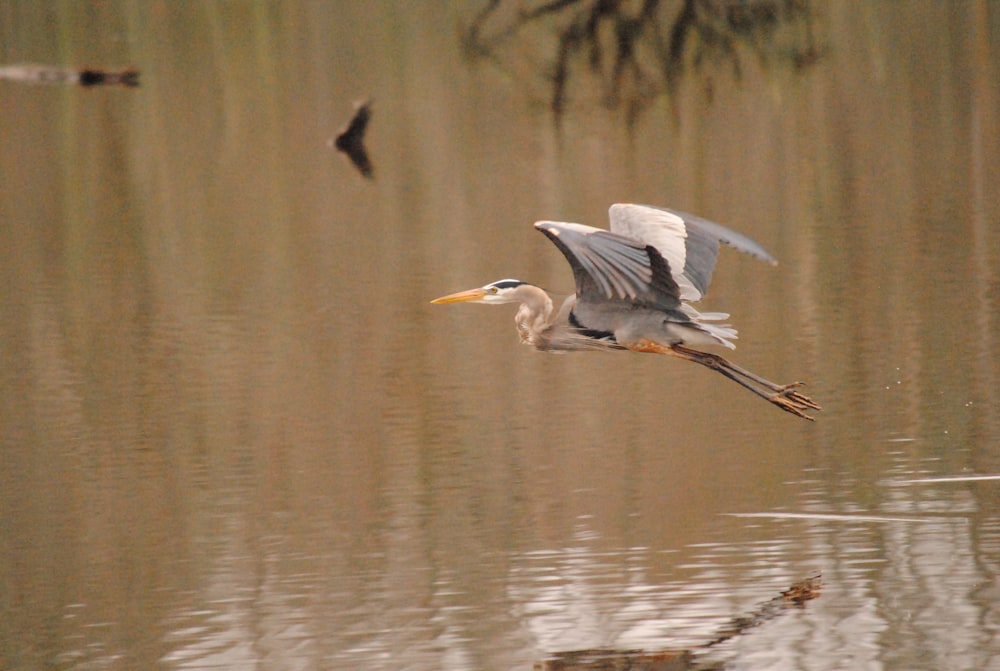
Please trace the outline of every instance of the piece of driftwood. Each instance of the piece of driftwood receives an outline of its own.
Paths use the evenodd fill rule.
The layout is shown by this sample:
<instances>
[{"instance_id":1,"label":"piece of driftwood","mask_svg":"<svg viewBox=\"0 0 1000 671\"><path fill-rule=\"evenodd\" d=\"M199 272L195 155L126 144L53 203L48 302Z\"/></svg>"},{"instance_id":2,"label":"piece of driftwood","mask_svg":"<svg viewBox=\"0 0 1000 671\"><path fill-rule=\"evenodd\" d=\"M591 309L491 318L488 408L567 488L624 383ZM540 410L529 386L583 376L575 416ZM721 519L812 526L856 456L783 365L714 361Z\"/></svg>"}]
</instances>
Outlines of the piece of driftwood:
<instances>
[{"instance_id":1,"label":"piece of driftwood","mask_svg":"<svg viewBox=\"0 0 1000 671\"><path fill-rule=\"evenodd\" d=\"M94 68L71 68L32 64L13 64L0 66L0 79L37 84L62 84L77 85L86 87L103 85L108 86L139 87L139 71L135 68L113 70Z\"/></svg>"},{"instance_id":2,"label":"piece of driftwood","mask_svg":"<svg viewBox=\"0 0 1000 671\"><path fill-rule=\"evenodd\" d=\"M706 665L698 659L699 653L705 653L714 646L744 634L777 617L792 608L801 608L807 602L820 596L822 581L820 574L795 583L775 597L764 602L748 614L734 618L720 628L712 639L706 643L687 650L619 650L602 648L562 652L558 652L534 665L535 671L711 671L725 667L720 663Z\"/></svg>"},{"instance_id":3,"label":"piece of driftwood","mask_svg":"<svg viewBox=\"0 0 1000 671\"><path fill-rule=\"evenodd\" d=\"M694 656L690 651L666 651L652 652L636 650L592 649L587 650L563 652L557 653L552 657L534 665L535 671L689 671L693 668Z\"/></svg>"},{"instance_id":4,"label":"piece of driftwood","mask_svg":"<svg viewBox=\"0 0 1000 671\"><path fill-rule=\"evenodd\" d=\"M790 608L803 606L807 601L817 598L820 594L822 583L821 576L817 575L795 583L775 597L763 603L748 615L734 618L720 629L715 638L702 647L707 648L713 646L743 634L777 617Z\"/></svg>"}]
</instances>

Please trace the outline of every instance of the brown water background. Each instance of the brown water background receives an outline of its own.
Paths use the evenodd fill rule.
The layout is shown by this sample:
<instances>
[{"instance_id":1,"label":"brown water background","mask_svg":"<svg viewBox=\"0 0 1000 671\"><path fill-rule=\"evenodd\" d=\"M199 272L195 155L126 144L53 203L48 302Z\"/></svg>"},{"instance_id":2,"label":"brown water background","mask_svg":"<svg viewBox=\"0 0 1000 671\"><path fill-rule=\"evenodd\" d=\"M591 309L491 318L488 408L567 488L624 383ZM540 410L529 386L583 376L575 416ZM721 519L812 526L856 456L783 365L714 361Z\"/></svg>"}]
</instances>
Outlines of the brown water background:
<instances>
[{"instance_id":1,"label":"brown water background","mask_svg":"<svg viewBox=\"0 0 1000 671\"><path fill-rule=\"evenodd\" d=\"M655 649L697 646L727 621L803 577L823 573L823 596L713 651L731 669L1000 669L1000 5L991 1L816 2L789 25L720 50L703 38L676 79L657 83L653 67L616 88L575 59L562 114L551 111L554 46L571 13L557 14L505 33L511 13L487 16L485 55L463 49L482 3L306 2L3 2L0 6L0 62L140 68L139 89L0 83L0 669L525 669L554 651L598 647ZM544 355L518 345L510 308L428 305L436 296L511 276L566 294L573 282L561 254L530 225L544 218L605 226L608 204L629 201L676 207L722 222L757 239L781 261L773 268L724 249L704 309L729 311L741 334L734 360L780 382L803 379L824 410L815 424L783 414L704 369L672 359L628 354ZM368 182L326 144L366 95L374 100L368 140L376 177ZM680 4L662 3L661 20L672 21Z\"/></svg>"}]
</instances>

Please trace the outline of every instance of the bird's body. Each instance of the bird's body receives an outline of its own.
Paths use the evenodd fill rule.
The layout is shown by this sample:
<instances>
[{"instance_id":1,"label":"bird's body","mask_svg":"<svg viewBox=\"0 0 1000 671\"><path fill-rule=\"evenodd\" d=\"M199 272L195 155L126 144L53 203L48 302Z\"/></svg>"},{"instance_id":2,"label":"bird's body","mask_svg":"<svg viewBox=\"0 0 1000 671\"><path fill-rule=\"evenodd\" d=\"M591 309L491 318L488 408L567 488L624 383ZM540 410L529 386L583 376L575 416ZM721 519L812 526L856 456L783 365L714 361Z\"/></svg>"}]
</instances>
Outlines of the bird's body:
<instances>
[{"instance_id":1,"label":"bird's body","mask_svg":"<svg viewBox=\"0 0 1000 671\"><path fill-rule=\"evenodd\" d=\"M691 348L718 345L733 349L737 333L729 324L717 323L728 318L726 313L700 313L690 303L701 299L708 288L721 242L772 264L777 262L753 240L712 222L674 210L634 204L614 204L610 209L611 231L573 223L542 221L534 225L561 250L573 269L577 293L567 298L557 311L545 290L518 280L501 280L480 288L438 298L433 303L471 302L520 304L515 320L521 341L544 351L567 351L617 349L669 354L710 367L787 411L810 420L806 409L820 409L812 400L795 390L800 384L778 385L746 371L720 356Z\"/></svg>"},{"instance_id":2,"label":"bird's body","mask_svg":"<svg viewBox=\"0 0 1000 671\"><path fill-rule=\"evenodd\" d=\"M536 286L515 280L502 280L493 284L510 287L510 295L521 304L515 316L515 323L521 342L532 346L539 351L574 351L619 348L612 332L589 329L578 322L573 310L577 302L575 294L565 299L558 311L554 311L554 303L545 291Z\"/></svg>"}]
</instances>

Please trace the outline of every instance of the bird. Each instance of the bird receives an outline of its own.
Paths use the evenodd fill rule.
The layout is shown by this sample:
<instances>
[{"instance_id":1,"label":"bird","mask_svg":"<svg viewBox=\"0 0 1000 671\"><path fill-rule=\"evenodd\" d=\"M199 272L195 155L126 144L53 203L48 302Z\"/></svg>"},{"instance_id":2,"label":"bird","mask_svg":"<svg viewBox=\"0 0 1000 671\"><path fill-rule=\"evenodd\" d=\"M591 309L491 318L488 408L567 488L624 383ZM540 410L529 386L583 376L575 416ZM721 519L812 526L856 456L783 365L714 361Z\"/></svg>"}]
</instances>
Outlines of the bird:
<instances>
[{"instance_id":1,"label":"bird","mask_svg":"<svg viewBox=\"0 0 1000 671\"><path fill-rule=\"evenodd\" d=\"M364 135L372 114L371 107L371 99L355 103L355 113L351 119L328 144L332 146L346 155L364 177L371 179L375 178L373 167L364 144Z\"/></svg>"},{"instance_id":2,"label":"bird","mask_svg":"<svg viewBox=\"0 0 1000 671\"><path fill-rule=\"evenodd\" d=\"M808 412L822 407L800 391L804 383L778 384L746 370L718 354L695 348L716 345L735 350L736 329L724 322L730 315L719 312L700 312L691 305L706 294L722 243L774 266L778 262L753 239L714 222L678 210L631 203L615 203L609 209L610 231L571 222L539 221L533 225L561 250L573 271L576 291L556 311L551 297L543 288L515 279L504 279L476 288L432 299L431 304L474 303L519 305L514 319L521 342L542 351L626 350L669 355L707 367L789 413L814 422Z\"/></svg>"}]
</instances>

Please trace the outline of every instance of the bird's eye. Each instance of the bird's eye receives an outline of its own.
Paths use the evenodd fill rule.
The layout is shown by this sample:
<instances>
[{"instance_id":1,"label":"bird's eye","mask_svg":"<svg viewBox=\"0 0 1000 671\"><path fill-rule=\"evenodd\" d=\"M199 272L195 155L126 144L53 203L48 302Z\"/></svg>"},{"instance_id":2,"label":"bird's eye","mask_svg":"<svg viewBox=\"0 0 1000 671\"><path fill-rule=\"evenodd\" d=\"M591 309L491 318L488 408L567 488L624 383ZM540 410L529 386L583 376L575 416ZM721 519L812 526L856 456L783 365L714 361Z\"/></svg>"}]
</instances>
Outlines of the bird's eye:
<instances>
[{"instance_id":1,"label":"bird's eye","mask_svg":"<svg viewBox=\"0 0 1000 671\"><path fill-rule=\"evenodd\" d=\"M496 287L490 287L489 292L493 294L497 294L498 292L498 288Z\"/></svg>"}]
</instances>

